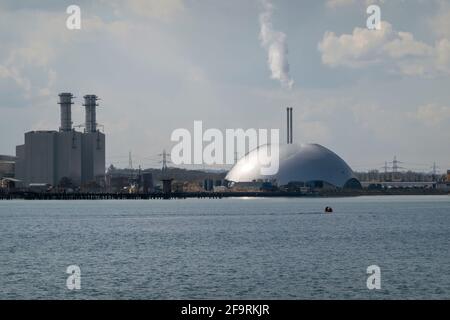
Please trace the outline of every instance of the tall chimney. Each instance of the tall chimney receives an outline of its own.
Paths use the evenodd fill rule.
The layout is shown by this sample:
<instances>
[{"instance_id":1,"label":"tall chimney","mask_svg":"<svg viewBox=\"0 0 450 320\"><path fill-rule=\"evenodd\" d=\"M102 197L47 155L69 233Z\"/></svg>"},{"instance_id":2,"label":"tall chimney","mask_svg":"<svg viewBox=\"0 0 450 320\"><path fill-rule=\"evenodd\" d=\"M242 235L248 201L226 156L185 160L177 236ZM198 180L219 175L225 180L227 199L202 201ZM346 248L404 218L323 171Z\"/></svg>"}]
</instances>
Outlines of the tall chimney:
<instances>
[{"instance_id":1,"label":"tall chimney","mask_svg":"<svg viewBox=\"0 0 450 320\"><path fill-rule=\"evenodd\" d=\"M95 95L85 95L84 98L84 102L83 106L85 106L85 131L89 133L90 132L96 132L97 130L96 125L97 127L96 118L96 106L98 106L97 100L99 100L97 96Z\"/></svg>"},{"instance_id":2,"label":"tall chimney","mask_svg":"<svg viewBox=\"0 0 450 320\"><path fill-rule=\"evenodd\" d=\"M60 104L60 110L61 122L59 130L62 132L72 131L71 109L73 95L70 93L60 93L59 96L59 100L58 104Z\"/></svg>"},{"instance_id":3,"label":"tall chimney","mask_svg":"<svg viewBox=\"0 0 450 320\"><path fill-rule=\"evenodd\" d=\"M292 112L293 108L291 106L290 111L290 144L294 143L293 142L293 127Z\"/></svg>"},{"instance_id":4,"label":"tall chimney","mask_svg":"<svg viewBox=\"0 0 450 320\"><path fill-rule=\"evenodd\" d=\"M291 108L287 107L287 144L291 143L290 142L290 113L289 109Z\"/></svg>"}]
</instances>

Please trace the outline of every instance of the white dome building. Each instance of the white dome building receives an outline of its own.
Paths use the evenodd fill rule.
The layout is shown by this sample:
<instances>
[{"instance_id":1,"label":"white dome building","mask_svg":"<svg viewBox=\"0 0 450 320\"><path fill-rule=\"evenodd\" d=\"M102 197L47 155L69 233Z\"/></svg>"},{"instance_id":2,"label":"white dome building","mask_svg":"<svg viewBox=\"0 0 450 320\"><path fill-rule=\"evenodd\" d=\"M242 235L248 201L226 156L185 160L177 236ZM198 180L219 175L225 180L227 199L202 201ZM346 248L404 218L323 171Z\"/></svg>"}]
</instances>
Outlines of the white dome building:
<instances>
[{"instance_id":1,"label":"white dome building","mask_svg":"<svg viewBox=\"0 0 450 320\"><path fill-rule=\"evenodd\" d=\"M263 145L250 152L244 157L238 161L228 173L226 177L228 181L239 183L240 182L270 181L279 186L286 185L290 183L302 183L308 186L319 187L328 187L357 189L361 188L361 184L356 178L352 170L343 159L330 150L318 144L287 144L279 146L279 169L277 173L273 175L265 175L261 174L261 165L258 159L258 154L268 155L270 149L269 145Z\"/></svg>"}]
</instances>

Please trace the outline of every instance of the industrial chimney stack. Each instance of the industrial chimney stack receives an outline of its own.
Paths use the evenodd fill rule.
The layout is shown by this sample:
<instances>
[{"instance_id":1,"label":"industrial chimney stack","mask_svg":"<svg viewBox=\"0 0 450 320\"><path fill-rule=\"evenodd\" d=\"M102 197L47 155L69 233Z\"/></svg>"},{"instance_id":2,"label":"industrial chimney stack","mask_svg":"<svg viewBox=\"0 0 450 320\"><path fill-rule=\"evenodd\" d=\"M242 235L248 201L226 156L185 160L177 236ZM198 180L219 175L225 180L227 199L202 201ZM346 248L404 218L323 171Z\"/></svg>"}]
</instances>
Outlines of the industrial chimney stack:
<instances>
[{"instance_id":1,"label":"industrial chimney stack","mask_svg":"<svg viewBox=\"0 0 450 320\"><path fill-rule=\"evenodd\" d=\"M72 102L73 96L71 93L60 93L59 96L59 101L61 113L61 122L60 129L58 129L62 132L72 131L71 109Z\"/></svg>"},{"instance_id":2,"label":"industrial chimney stack","mask_svg":"<svg viewBox=\"0 0 450 320\"><path fill-rule=\"evenodd\" d=\"M291 106L290 111L290 144L294 143L293 142L293 124L292 113L293 109Z\"/></svg>"},{"instance_id":3,"label":"industrial chimney stack","mask_svg":"<svg viewBox=\"0 0 450 320\"><path fill-rule=\"evenodd\" d=\"M293 131L292 110L293 108L288 107L287 110L287 144L292 144L293 142L293 138L292 140L293 135Z\"/></svg>"},{"instance_id":4,"label":"industrial chimney stack","mask_svg":"<svg viewBox=\"0 0 450 320\"><path fill-rule=\"evenodd\" d=\"M85 95L84 98L84 102L83 106L85 106L85 130L87 133L92 132L96 132L97 130L96 115L96 106L98 106L97 100L99 100L97 96L95 95Z\"/></svg>"}]
</instances>

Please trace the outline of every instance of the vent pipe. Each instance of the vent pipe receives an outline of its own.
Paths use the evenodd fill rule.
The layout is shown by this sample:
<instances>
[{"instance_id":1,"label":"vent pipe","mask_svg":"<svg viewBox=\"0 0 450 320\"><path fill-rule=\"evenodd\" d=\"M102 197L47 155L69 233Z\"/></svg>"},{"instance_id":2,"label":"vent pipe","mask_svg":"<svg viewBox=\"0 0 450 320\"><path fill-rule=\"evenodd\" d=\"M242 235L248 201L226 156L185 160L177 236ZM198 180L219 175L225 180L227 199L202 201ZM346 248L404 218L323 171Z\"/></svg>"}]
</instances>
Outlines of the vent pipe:
<instances>
[{"instance_id":1,"label":"vent pipe","mask_svg":"<svg viewBox=\"0 0 450 320\"><path fill-rule=\"evenodd\" d=\"M293 126L292 113L293 109L291 106L290 111L290 144L294 143L293 142Z\"/></svg>"},{"instance_id":2,"label":"vent pipe","mask_svg":"<svg viewBox=\"0 0 450 320\"><path fill-rule=\"evenodd\" d=\"M73 96L71 93L60 93L59 96L59 100L58 104L60 105L60 113L61 119L59 131L63 132L72 131L71 109Z\"/></svg>"},{"instance_id":3,"label":"vent pipe","mask_svg":"<svg viewBox=\"0 0 450 320\"><path fill-rule=\"evenodd\" d=\"M83 106L85 106L85 132L89 133L90 132L96 132L97 130L96 115L96 106L98 106L97 100L99 100L97 96L95 95L85 95L84 98L84 102Z\"/></svg>"},{"instance_id":4,"label":"vent pipe","mask_svg":"<svg viewBox=\"0 0 450 320\"><path fill-rule=\"evenodd\" d=\"M289 108L290 110L289 106L286 110L287 110L287 144L291 143L290 142L290 113Z\"/></svg>"},{"instance_id":5,"label":"vent pipe","mask_svg":"<svg viewBox=\"0 0 450 320\"><path fill-rule=\"evenodd\" d=\"M292 110L293 108L288 107L287 110L287 144L292 144L293 142L293 127L292 114Z\"/></svg>"}]
</instances>

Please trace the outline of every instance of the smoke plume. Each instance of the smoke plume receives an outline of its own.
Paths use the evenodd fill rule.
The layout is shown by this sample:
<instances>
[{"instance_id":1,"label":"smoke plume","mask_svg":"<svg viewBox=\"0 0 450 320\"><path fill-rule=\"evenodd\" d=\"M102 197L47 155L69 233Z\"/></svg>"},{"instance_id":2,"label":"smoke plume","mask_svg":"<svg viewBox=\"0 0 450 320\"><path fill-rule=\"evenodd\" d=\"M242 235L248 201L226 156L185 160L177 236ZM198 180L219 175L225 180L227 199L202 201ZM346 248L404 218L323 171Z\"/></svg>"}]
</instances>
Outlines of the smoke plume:
<instances>
[{"instance_id":1,"label":"smoke plume","mask_svg":"<svg viewBox=\"0 0 450 320\"><path fill-rule=\"evenodd\" d=\"M288 57L288 52L287 39L286 35L282 32L277 31L273 29L272 21L273 7L272 3L268 0L263 0L261 1L263 9L259 17L260 27L260 38L262 47L267 51L268 57L268 65L271 72L271 78L280 81L283 87L291 89L294 82L290 75Z\"/></svg>"}]
</instances>

